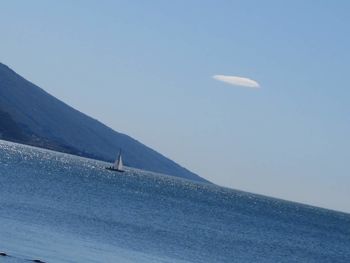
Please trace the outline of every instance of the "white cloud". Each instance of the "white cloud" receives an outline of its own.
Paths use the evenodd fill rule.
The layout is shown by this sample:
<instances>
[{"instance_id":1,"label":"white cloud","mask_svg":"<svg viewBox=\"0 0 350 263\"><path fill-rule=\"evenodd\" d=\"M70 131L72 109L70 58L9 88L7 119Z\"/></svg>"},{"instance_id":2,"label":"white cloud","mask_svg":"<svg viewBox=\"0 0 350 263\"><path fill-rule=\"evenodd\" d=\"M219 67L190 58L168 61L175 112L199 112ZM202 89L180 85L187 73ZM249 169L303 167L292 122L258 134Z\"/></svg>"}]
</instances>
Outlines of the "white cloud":
<instances>
[{"instance_id":1,"label":"white cloud","mask_svg":"<svg viewBox=\"0 0 350 263\"><path fill-rule=\"evenodd\" d=\"M219 81L221 81L230 84L230 85L239 86L253 88L260 88L260 84L257 82L251 79L247 78L234 76L220 75L214 75L213 78Z\"/></svg>"}]
</instances>

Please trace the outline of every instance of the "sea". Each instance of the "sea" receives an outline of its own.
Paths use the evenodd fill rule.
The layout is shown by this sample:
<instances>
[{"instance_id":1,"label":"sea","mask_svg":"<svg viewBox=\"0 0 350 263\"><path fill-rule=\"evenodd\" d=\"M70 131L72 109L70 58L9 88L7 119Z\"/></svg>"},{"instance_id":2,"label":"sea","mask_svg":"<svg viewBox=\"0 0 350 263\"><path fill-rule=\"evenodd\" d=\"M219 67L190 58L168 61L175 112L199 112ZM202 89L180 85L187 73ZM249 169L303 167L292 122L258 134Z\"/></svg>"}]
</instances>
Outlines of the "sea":
<instances>
[{"instance_id":1,"label":"sea","mask_svg":"<svg viewBox=\"0 0 350 263\"><path fill-rule=\"evenodd\" d=\"M0 251L8 256L0 256L0 262L29 262L33 260L44 262L85 262L163 262L185 263L217 262L350 262L350 214L338 212L221 187L213 184L205 184L130 168L124 173L111 172L104 168L108 163L18 144L0 141Z\"/></svg>"}]
</instances>

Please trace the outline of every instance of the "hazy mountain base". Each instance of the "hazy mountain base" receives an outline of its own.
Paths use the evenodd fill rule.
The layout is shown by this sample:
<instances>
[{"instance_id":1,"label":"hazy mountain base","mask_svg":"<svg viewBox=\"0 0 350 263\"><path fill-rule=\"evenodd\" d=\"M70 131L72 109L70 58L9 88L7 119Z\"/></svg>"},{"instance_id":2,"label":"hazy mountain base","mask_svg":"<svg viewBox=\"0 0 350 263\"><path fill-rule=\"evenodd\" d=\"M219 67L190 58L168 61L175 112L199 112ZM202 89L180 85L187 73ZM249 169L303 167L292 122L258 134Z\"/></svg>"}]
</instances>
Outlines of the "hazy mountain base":
<instances>
[{"instance_id":1,"label":"hazy mountain base","mask_svg":"<svg viewBox=\"0 0 350 263\"><path fill-rule=\"evenodd\" d=\"M63 145L59 142L51 141L47 139L39 137L29 131L24 127L20 127L12 118L8 113L3 111L0 108L0 140L4 140L28 145L47 149L61 152L95 159L99 159L98 156L84 152L82 152L74 148L67 145Z\"/></svg>"}]
</instances>

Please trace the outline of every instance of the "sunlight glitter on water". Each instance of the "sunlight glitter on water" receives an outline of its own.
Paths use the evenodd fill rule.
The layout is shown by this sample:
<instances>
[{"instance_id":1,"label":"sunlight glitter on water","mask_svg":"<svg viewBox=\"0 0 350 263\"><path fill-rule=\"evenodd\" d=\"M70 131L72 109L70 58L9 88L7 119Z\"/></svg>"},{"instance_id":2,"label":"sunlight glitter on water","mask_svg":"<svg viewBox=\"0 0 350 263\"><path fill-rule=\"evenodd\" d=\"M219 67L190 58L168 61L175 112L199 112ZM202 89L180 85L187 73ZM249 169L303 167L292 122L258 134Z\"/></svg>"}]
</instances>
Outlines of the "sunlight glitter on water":
<instances>
[{"instance_id":1,"label":"sunlight glitter on water","mask_svg":"<svg viewBox=\"0 0 350 263\"><path fill-rule=\"evenodd\" d=\"M7 261L39 258L47 262L254 262L350 262L350 215L237 191L212 185L202 184L176 178L130 168L122 175L105 170L106 163L98 161L16 144L0 141L0 251L5 251L12 255Z\"/></svg>"}]
</instances>

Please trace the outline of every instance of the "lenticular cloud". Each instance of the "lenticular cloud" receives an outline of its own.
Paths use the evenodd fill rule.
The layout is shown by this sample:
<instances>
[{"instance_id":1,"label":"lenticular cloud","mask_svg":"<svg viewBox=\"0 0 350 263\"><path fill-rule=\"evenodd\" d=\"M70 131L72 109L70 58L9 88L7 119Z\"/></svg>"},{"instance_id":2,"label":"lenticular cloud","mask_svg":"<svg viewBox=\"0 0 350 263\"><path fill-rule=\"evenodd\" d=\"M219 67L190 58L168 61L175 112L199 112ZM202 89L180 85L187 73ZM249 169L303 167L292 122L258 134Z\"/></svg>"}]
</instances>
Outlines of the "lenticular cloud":
<instances>
[{"instance_id":1,"label":"lenticular cloud","mask_svg":"<svg viewBox=\"0 0 350 263\"><path fill-rule=\"evenodd\" d=\"M231 85L238 86L246 87L251 88L260 88L260 84L257 82L253 80L248 78L235 76L219 75L214 75L213 78L219 81L221 81Z\"/></svg>"}]
</instances>

